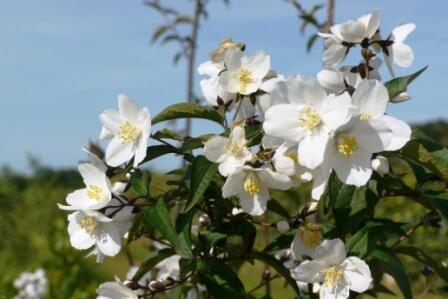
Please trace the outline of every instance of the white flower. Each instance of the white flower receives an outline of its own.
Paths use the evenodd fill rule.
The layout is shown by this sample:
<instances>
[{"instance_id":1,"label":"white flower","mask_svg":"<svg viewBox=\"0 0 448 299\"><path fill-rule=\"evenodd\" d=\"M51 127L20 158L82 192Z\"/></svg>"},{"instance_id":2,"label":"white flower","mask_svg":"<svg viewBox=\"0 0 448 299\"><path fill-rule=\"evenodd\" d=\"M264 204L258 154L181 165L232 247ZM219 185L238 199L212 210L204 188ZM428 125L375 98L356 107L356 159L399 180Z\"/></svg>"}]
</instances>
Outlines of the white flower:
<instances>
[{"instance_id":1,"label":"white flower","mask_svg":"<svg viewBox=\"0 0 448 299\"><path fill-rule=\"evenodd\" d=\"M230 38L225 38L219 45L219 47L211 52L210 55L211 60L215 63L223 63L225 56L226 53L228 49L238 48L238 49L242 50L246 47L243 43L234 41Z\"/></svg>"},{"instance_id":2,"label":"white flower","mask_svg":"<svg viewBox=\"0 0 448 299\"><path fill-rule=\"evenodd\" d=\"M292 255L290 249L284 249L275 253L275 258L281 262L282 262L284 266L288 269L292 269L296 267L297 265L297 264Z\"/></svg>"},{"instance_id":3,"label":"white flower","mask_svg":"<svg viewBox=\"0 0 448 299\"><path fill-rule=\"evenodd\" d=\"M389 164L387 158L383 156L379 155L371 161L371 166L373 170L383 175L389 173Z\"/></svg>"},{"instance_id":4,"label":"white flower","mask_svg":"<svg viewBox=\"0 0 448 299\"><path fill-rule=\"evenodd\" d=\"M325 49L323 57L324 64L329 65L334 65L340 63L345 57L349 50L350 44L360 44L365 38L372 39L375 35L379 26L379 19L378 14L376 11L371 14L362 16L355 21L350 20L344 23L335 25L330 28L331 33L319 33L320 36L325 38Z\"/></svg>"},{"instance_id":5,"label":"white flower","mask_svg":"<svg viewBox=\"0 0 448 299\"><path fill-rule=\"evenodd\" d=\"M266 167L258 168L253 168L249 166L240 166L228 177L222 189L222 195L226 198L233 196L237 196L240 198L242 207L245 212L254 215L262 215L266 210L269 197L269 189L288 190L291 186L291 181L288 176L275 172Z\"/></svg>"},{"instance_id":6,"label":"white flower","mask_svg":"<svg viewBox=\"0 0 448 299\"><path fill-rule=\"evenodd\" d=\"M180 267L179 262L181 258L179 255L174 255L169 257L158 263L155 267L155 268L159 269L159 271L157 275L157 280L160 281L166 280L167 278L171 278L177 280L180 278Z\"/></svg>"},{"instance_id":7,"label":"white flower","mask_svg":"<svg viewBox=\"0 0 448 299\"><path fill-rule=\"evenodd\" d=\"M383 121L376 119L363 120L358 118L355 118L346 125L335 132L333 137L328 144L323 169L333 168L341 181L346 184L358 186L363 186L370 179L372 171L371 166L371 162L372 154L384 151L391 142L392 134L388 125ZM326 175L330 176L327 171Z\"/></svg>"},{"instance_id":8,"label":"white flower","mask_svg":"<svg viewBox=\"0 0 448 299\"><path fill-rule=\"evenodd\" d=\"M323 61L325 65L334 65L339 63L343 61L349 50L349 48L344 45L342 40L332 34L324 33L318 33L321 37L325 38L325 49L323 55Z\"/></svg>"},{"instance_id":9,"label":"white flower","mask_svg":"<svg viewBox=\"0 0 448 299\"><path fill-rule=\"evenodd\" d=\"M114 256L121 250L121 242L124 235L130 227L133 215L132 212L133 207L124 207L115 214L113 218L110 218L96 211L78 211L71 214L68 217L69 222L68 229L71 245L78 250L83 250L95 246L96 252L108 256Z\"/></svg>"},{"instance_id":10,"label":"white flower","mask_svg":"<svg viewBox=\"0 0 448 299\"><path fill-rule=\"evenodd\" d=\"M234 172L237 167L244 165L244 163L252 158L252 154L246 146L246 142L244 124L235 125L231 131L229 138L218 136L213 136L204 144L204 155L211 161L219 164L219 171L223 176L227 176Z\"/></svg>"},{"instance_id":11,"label":"white flower","mask_svg":"<svg viewBox=\"0 0 448 299\"><path fill-rule=\"evenodd\" d=\"M330 66L325 66L317 75L317 79L322 87L329 93L339 94L343 92L350 86L356 89L366 76L364 68L365 68L365 64L363 62L356 66L345 66L338 69L334 67ZM378 58L373 58L369 63L369 79L381 80L380 74L378 70L382 63L382 61Z\"/></svg>"},{"instance_id":12,"label":"white flower","mask_svg":"<svg viewBox=\"0 0 448 299\"><path fill-rule=\"evenodd\" d=\"M47 278L43 269L39 268L34 272L23 272L18 278L14 280L13 284L15 288L19 291L17 295L13 299L39 299L43 298L47 293L47 288L48 282Z\"/></svg>"},{"instance_id":13,"label":"white flower","mask_svg":"<svg viewBox=\"0 0 448 299\"><path fill-rule=\"evenodd\" d=\"M139 298L137 294L120 282L116 281L117 282L107 282L100 285L97 290L97 295L98 293L97 299L137 299Z\"/></svg>"},{"instance_id":14,"label":"white flower","mask_svg":"<svg viewBox=\"0 0 448 299\"><path fill-rule=\"evenodd\" d=\"M311 223L307 223L307 224L298 228L291 245L291 250L293 257L297 260L301 259L303 255L313 258L314 258L316 254L316 250L320 244L322 240L322 231L320 227L316 224Z\"/></svg>"},{"instance_id":15,"label":"white flower","mask_svg":"<svg viewBox=\"0 0 448 299\"><path fill-rule=\"evenodd\" d=\"M149 283L151 279L151 272L148 272L142 276L138 281L138 284L142 286L147 286ZM128 271L126 275L126 279L128 280L132 280L132 279L139 269L139 267L137 266L131 266Z\"/></svg>"},{"instance_id":16,"label":"white flower","mask_svg":"<svg viewBox=\"0 0 448 299\"><path fill-rule=\"evenodd\" d=\"M375 80L367 80L362 82L358 88L354 93L352 97L353 106L354 106L353 114L363 120L368 120L373 119L384 122L387 124L392 132L392 141L383 149L390 151L401 149L410 140L411 134L411 128L404 122L389 115L385 115L389 101L389 97L387 89L379 82Z\"/></svg>"},{"instance_id":17,"label":"white flower","mask_svg":"<svg viewBox=\"0 0 448 299\"><path fill-rule=\"evenodd\" d=\"M370 39L374 36L378 29L379 25L379 16L377 11L374 11L373 13L361 16L356 21L350 20L341 24L336 24L330 28L331 33L340 40L350 43L357 44L362 42L366 38Z\"/></svg>"},{"instance_id":18,"label":"white flower","mask_svg":"<svg viewBox=\"0 0 448 299\"><path fill-rule=\"evenodd\" d=\"M335 96L334 94L328 95L316 80L309 79L301 76L296 77L288 80L288 96L291 104L282 104L271 107L266 113L263 127L266 134L272 136L280 138L288 142L298 144L298 155L300 159L300 164L308 168L313 169L320 165L323 161L325 148L329 139L329 134L349 121L350 117L350 97L347 92L339 96Z\"/></svg>"},{"instance_id":19,"label":"white flower","mask_svg":"<svg viewBox=\"0 0 448 299\"><path fill-rule=\"evenodd\" d=\"M103 126L100 138L105 139L112 138L106 150L106 155L105 159L107 164L114 167L118 166L134 158L133 164L135 168L145 158L147 145L151 127L151 120L148 108L139 109L137 105L129 98L123 94L118 95L118 110L110 109L104 111L99 115Z\"/></svg>"},{"instance_id":20,"label":"white flower","mask_svg":"<svg viewBox=\"0 0 448 299\"><path fill-rule=\"evenodd\" d=\"M314 260L302 262L298 267L293 270L294 276L296 279L310 283L321 283L320 294L320 299L344 299L349 297L350 290L360 293L365 292L369 287L372 281L371 273L368 265L362 260L357 257L346 257L346 253L345 244L339 239L324 240L317 250L317 253Z\"/></svg>"},{"instance_id":21,"label":"white flower","mask_svg":"<svg viewBox=\"0 0 448 299\"><path fill-rule=\"evenodd\" d=\"M270 65L270 57L262 51L257 52L255 55L248 57L238 48L232 48L225 53L224 63L227 69L221 73L219 77L219 82L227 92L234 93L239 93L243 95L248 95L257 91L260 87L263 79L269 71Z\"/></svg>"},{"instance_id":22,"label":"white flower","mask_svg":"<svg viewBox=\"0 0 448 299\"><path fill-rule=\"evenodd\" d=\"M411 23L406 23L408 24L403 24L395 28L387 40L392 44L387 46L383 51L386 62L392 74L393 74L392 63L404 68L409 68L412 64L414 59L414 55L413 51L410 46L405 43L404 42L407 37L415 28L415 24Z\"/></svg>"},{"instance_id":23,"label":"white flower","mask_svg":"<svg viewBox=\"0 0 448 299\"><path fill-rule=\"evenodd\" d=\"M112 189L111 184L105 173L105 168L97 168L94 164L88 163L81 163L78 168L86 187L82 189L79 189L67 195L66 201L70 206L66 206L58 204L59 208L65 210L97 210L105 207L112 199Z\"/></svg>"},{"instance_id":24,"label":"white flower","mask_svg":"<svg viewBox=\"0 0 448 299\"><path fill-rule=\"evenodd\" d=\"M200 75L206 75L210 77L206 79L203 79L199 82L203 96L208 103L214 106L219 106L226 103L235 98L235 94L226 92L223 87L219 83L219 73L224 70L224 63L216 63L212 61L208 61L203 63L198 67L198 71ZM219 102L218 98L222 101L223 102Z\"/></svg>"}]
</instances>

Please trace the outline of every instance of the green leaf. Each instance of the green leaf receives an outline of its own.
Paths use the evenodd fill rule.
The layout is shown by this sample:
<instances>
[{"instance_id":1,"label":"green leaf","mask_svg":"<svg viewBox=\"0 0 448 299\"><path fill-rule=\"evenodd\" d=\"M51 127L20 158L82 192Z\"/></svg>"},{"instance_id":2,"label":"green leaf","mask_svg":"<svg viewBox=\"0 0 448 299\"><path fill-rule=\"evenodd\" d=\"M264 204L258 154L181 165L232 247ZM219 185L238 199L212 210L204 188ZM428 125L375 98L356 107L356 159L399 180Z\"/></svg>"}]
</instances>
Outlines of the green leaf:
<instances>
[{"instance_id":1,"label":"green leaf","mask_svg":"<svg viewBox=\"0 0 448 299\"><path fill-rule=\"evenodd\" d=\"M444 267L441 263L435 260L423 251L422 249L413 247L399 247L393 250L397 254L401 254L409 256L429 267L435 272L448 284L448 268Z\"/></svg>"},{"instance_id":2,"label":"green leaf","mask_svg":"<svg viewBox=\"0 0 448 299\"><path fill-rule=\"evenodd\" d=\"M180 141L182 140L182 136L181 136L176 132L172 130L165 128L158 131L153 134L154 138L163 139L169 139L173 140Z\"/></svg>"},{"instance_id":3,"label":"green leaf","mask_svg":"<svg viewBox=\"0 0 448 299\"><path fill-rule=\"evenodd\" d=\"M246 298L246 293L242 283L232 269L222 261L212 260L208 261L202 261L197 264L198 274L200 280L207 288L212 297L218 299L242 299Z\"/></svg>"},{"instance_id":4,"label":"green leaf","mask_svg":"<svg viewBox=\"0 0 448 299\"><path fill-rule=\"evenodd\" d=\"M387 273L389 273L395 280L397 284L402 292L405 299L413 299L411 286L408 278L405 272L404 267L400 260L388 249L383 247L373 250L372 256L381 261L382 262Z\"/></svg>"},{"instance_id":5,"label":"green leaf","mask_svg":"<svg viewBox=\"0 0 448 299\"><path fill-rule=\"evenodd\" d=\"M218 164L211 162L204 156L200 155L195 158L193 162L191 167L190 182L190 190L189 197L185 206L184 211L188 211L197 204L202 197L204 193L208 187L214 176L217 172L218 168Z\"/></svg>"},{"instance_id":6,"label":"green leaf","mask_svg":"<svg viewBox=\"0 0 448 299\"><path fill-rule=\"evenodd\" d=\"M405 234L401 227L402 223L397 223L387 219L373 219L366 222L366 223L352 238L347 241L347 248L349 253L364 258L375 248L378 238L383 236L386 234L393 234L401 236Z\"/></svg>"},{"instance_id":7,"label":"green leaf","mask_svg":"<svg viewBox=\"0 0 448 299\"><path fill-rule=\"evenodd\" d=\"M159 198L156 203L154 207L147 207L143 209L143 212L147 221L169 241L177 251L180 256L187 258L191 258L192 254L191 247L186 246L184 242L180 242L175 229L171 221L169 213L165 202L163 198Z\"/></svg>"},{"instance_id":8,"label":"green leaf","mask_svg":"<svg viewBox=\"0 0 448 299\"><path fill-rule=\"evenodd\" d=\"M427 66L410 75L402 77L398 77L393 79L389 81L384 84L388 91L390 99L393 103L393 99L401 93L406 91L408 85L427 69Z\"/></svg>"},{"instance_id":9,"label":"green leaf","mask_svg":"<svg viewBox=\"0 0 448 299\"><path fill-rule=\"evenodd\" d=\"M148 272L152 270L157 264L166 258L175 254L175 252L171 249L163 249L163 250L152 252L148 258L142 263L138 270L134 275L132 279L133 281L137 281L142 277Z\"/></svg>"},{"instance_id":10,"label":"green leaf","mask_svg":"<svg viewBox=\"0 0 448 299\"><path fill-rule=\"evenodd\" d=\"M191 248L192 244L191 243L191 229L192 221L195 211L191 210L187 213L182 213L178 215L176 220L175 227L176 231L178 235L179 243L180 243L182 248Z\"/></svg>"},{"instance_id":11,"label":"green leaf","mask_svg":"<svg viewBox=\"0 0 448 299\"><path fill-rule=\"evenodd\" d=\"M212 134L207 134L196 137L192 137L186 136L182 144L181 149L184 152L188 152L198 148L202 148L203 147L205 142L212 136L215 136Z\"/></svg>"},{"instance_id":12,"label":"green leaf","mask_svg":"<svg viewBox=\"0 0 448 299\"><path fill-rule=\"evenodd\" d=\"M212 108L193 103L180 103L169 106L157 115L151 120L153 125L161 122L174 119L185 118L194 118L207 119L215 122L222 125L224 120L222 115L216 110Z\"/></svg>"},{"instance_id":13,"label":"green leaf","mask_svg":"<svg viewBox=\"0 0 448 299\"><path fill-rule=\"evenodd\" d=\"M297 283L291 276L290 274L290 270L285 267L282 262L281 262L272 256L266 253L262 252L253 252L253 253L249 255L249 257L263 262L267 264L276 270L279 274L283 276L288 283L296 293L299 298L300 298L300 292L298 288Z\"/></svg>"},{"instance_id":14,"label":"green leaf","mask_svg":"<svg viewBox=\"0 0 448 299\"><path fill-rule=\"evenodd\" d=\"M133 172L131 175L131 184L136 193L140 196L146 197L149 193L149 187L151 180L151 176L149 172L147 171L142 172L140 170Z\"/></svg>"},{"instance_id":15,"label":"green leaf","mask_svg":"<svg viewBox=\"0 0 448 299\"><path fill-rule=\"evenodd\" d=\"M168 154L177 153L175 149L175 148L172 147L168 145L152 145L154 146L149 146L147 149L146 157L145 158L141 163L142 164L149 161L157 158L164 155Z\"/></svg>"},{"instance_id":16,"label":"green leaf","mask_svg":"<svg viewBox=\"0 0 448 299\"><path fill-rule=\"evenodd\" d=\"M169 28L168 26L160 26L155 29L151 38L151 43L153 43L157 41Z\"/></svg>"}]
</instances>

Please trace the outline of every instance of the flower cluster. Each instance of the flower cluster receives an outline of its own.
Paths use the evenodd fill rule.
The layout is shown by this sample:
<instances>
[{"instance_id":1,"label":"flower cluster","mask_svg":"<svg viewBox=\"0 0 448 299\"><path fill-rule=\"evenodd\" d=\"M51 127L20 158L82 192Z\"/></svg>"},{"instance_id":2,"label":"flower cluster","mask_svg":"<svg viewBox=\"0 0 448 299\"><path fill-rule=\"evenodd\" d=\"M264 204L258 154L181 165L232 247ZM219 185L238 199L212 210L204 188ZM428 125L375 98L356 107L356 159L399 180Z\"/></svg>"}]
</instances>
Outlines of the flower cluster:
<instances>
[{"instance_id":1,"label":"flower cluster","mask_svg":"<svg viewBox=\"0 0 448 299\"><path fill-rule=\"evenodd\" d=\"M79 189L69 194L66 199L68 205L58 205L62 210L75 211L68 216L69 225L68 229L72 246L77 249L82 250L88 249L93 247L92 254L97 256L97 262L102 262L105 256L114 256L119 253L123 237L131 225L134 215L134 206L125 198L120 196L127 184L120 181L112 183L108 175L108 170L131 160L135 167L145 158L151 123L148 108L141 109L129 98L121 93L118 97L119 110L107 109L99 116L103 124L100 138L112 138L106 151L105 162L90 152L91 162L79 164L79 170L86 188Z\"/></svg>"},{"instance_id":2,"label":"flower cluster","mask_svg":"<svg viewBox=\"0 0 448 299\"><path fill-rule=\"evenodd\" d=\"M16 299L39 299L43 298L47 293L47 285L48 283L47 278L43 269L36 269L36 272L23 272L18 278L14 280L13 284L15 288L20 292L13 298Z\"/></svg>"},{"instance_id":3,"label":"flower cluster","mask_svg":"<svg viewBox=\"0 0 448 299\"><path fill-rule=\"evenodd\" d=\"M105 282L97 288L98 299L148 298L184 283L189 285L187 299L193 299L206 289L201 285L216 278L233 277L224 263L221 270L226 273L221 277L208 277L210 260L222 262L233 259L244 259L251 255L256 236L254 224L277 228L281 234L297 227L291 247L278 253L277 257L289 271L293 287L311 286L323 298L345 299L349 297L350 291L361 293L369 289L372 282L370 268L364 261L346 252L344 235L324 234L318 224L307 222L306 217L317 211L318 200L322 198L332 173L344 184L359 187L366 185L375 171L381 176L389 172L389 163L383 152L400 150L412 137L409 125L387 113L391 93L381 81L380 68L383 62L377 54L381 52L393 75L391 64L407 67L411 65L413 58L412 50L403 41L414 28L413 24L400 25L385 39L381 39L378 14L374 13L331 27L331 32L319 34L325 39L324 68L313 78L298 74L290 76L282 75L271 69L271 57L262 50L248 56L245 44L226 39L210 54L210 60L201 64L197 72L206 77L199 82L204 98L212 108L194 104L175 104L152 119L147 108L141 109L124 94L118 96L118 110L109 109L100 114L102 125L100 139L111 139L103 160L92 154L90 162L81 164L78 168L86 187L67 195L67 205L58 205L61 209L70 211L68 229L72 246L80 250L92 248L99 262L106 256L115 256L121 249L122 239L128 231L137 213L143 216L146 225L139 236L156 236L153 227L169 246L156 248L164 251L164 259L150 258L144 268L131 268L126 281ZM254 217L266 213L272 190L288 190L308 181L312 187L311 200L299 214L271 225L254 221ZM148 181L142 183L134 178L140 164L167 153L183 155L188 166L170 174L180 175L179 180L167 182L179 188L152 195ZM184 137L166 128L151 135L151 124L183 117L208 118L221 124L225 132L198 138ZM229 250L225 245L228 231L235 231L243 239L244 251L238 256L229 258ZM335 67L358 45L362 59L360 64ZM170 206L183 209L181 219L171 223ZM127 191L131 186L140 195L132 199ZM148 147L149 137L164 144ZM135 220L130 236L140 228L141 223ZM405 100L409 95L401 93L395 101ZM181 142L179 146L166 142L164 138ZM197 148L202 148L204 156L194 154ZM241 230L228 227L241 224ZM195 145L184 146L191 139ZM196 218L196 212L206 213ZM200 225L192 225L194 219Z\"/></svg>"}]
</instances>

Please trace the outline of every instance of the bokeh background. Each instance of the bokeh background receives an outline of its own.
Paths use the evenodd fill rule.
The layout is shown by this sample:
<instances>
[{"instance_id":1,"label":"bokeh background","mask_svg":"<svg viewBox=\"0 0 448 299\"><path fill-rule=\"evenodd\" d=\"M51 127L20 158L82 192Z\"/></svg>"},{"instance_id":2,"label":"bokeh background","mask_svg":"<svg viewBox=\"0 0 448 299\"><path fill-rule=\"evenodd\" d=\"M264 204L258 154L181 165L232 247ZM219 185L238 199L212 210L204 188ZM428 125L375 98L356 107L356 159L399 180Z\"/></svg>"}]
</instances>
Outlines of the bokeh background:
<instances>
[{"instance_id":1,"label":"bokeh background","mask_svg":"<svg viewBox=\"0 0 448 299\"><path fill-rule=\"evenodd\" d=\"M123 276L128 266L123 255L98 267L92 259L85 259L84 254L70 248L66 231L65 214L56 208L56 202L63 202L67 193L80 186L81 180L76 170L77 163L86 157L80 148L89 141L97 142L100 126L98 115L103 109L116 106L116 95L123 91L155 115L168 105L186 100L186 63L183 59L175 66L171 61L178 48L175 44L160 45L149 43L152 32L164 20L158 13L143 4L143 0L38 0L0 0L0 88L1 94L0 125L0 298L12 298L11 281L22 272L40 267L46 268L57 290L50 298L93 298L92 293L99 282L110 279L116 274ZM448 103L446 96L448 61L448 19L446 15L448 4L447 0L418 1L400 0L359 1L336 0L335 22L352 19L376 9L380 11L381 29L389 33L399 23L414 22L418 27L409 37L408 42L414 50L416 58L411 69L399 70L397 75L410 73L426 65L428 69L409 89L412 99L406 103L391 106L391 113L421 128L428 134L448 146ZM282 0L234 0L228 5L219 0L211 0L208 6L209 18L200 25L197 64L208 59L208 54L225 36L245 42L249 53L262 49L271 54L272 68L285 75L300 74L314 76L321 68L322 42L318 40L309 54L306 50L307 37L300 35L297 12ZM446 236L446 230L439 230L429 239L417 234L413 242L419 242L441 259L447 257L439 234ZM406 208L406 212L391 215L398 220L410 220L419 213L418 208L403 202L394 211ZM151 169L160 173L177 166L179 161L170 157L151 164ZM165 2L188 14L193 10L193 1L178 0ZM203 128L200 122L193 122L193 135L208 132L214 127ZM410 264L410 274L418 284L420 270L417 265ZM143 247L134 249L135 256L144 256ZM307 7L322 2L313 0L302 3ZM196 83L196 94L201 95ZM385 209L382 213L392 213Z\"/></svg>"}]
</instances>

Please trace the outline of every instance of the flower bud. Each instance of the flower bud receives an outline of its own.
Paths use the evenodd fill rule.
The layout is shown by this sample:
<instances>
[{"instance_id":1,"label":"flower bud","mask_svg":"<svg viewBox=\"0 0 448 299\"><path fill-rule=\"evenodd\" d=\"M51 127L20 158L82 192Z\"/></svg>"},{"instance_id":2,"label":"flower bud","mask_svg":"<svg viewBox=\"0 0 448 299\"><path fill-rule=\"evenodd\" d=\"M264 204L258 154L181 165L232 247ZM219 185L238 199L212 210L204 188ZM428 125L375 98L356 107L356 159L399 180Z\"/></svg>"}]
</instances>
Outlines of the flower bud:
<instances>
[{"instance_id":1,"label":"flower bud","mask_svg":"<svg viewBox=\"0 0 448 299\"><path fill-rule=\"evenodd\" d=\"M206 214L204 214L200 216L198 220L199 224L204 227L209 225L210 223L210 219L208 215Z\"/></svg>"},{"instance_id":2,"label":"flower bud","mask_svg":"<svg viewBox=\"0 0 448 299\"><path fill-rule=\"evenodd\" d=\"M125 280L123 283L125 286L132 290L136 290L139 289L139 284L136 282L132 280Z\"/></svg>"},{"instance_id":3,"label":"flower bud","mask_svg":"<svg viewBox=\"0 0 448 299\"><path fill-rule=\"evenodd\" d=\"M284 221L280 221L276 223L276 228L279 233L283 234L289 231L290 227L288 222L283 220Z\"/></svg>"},{"instance_id":4,"label":"flower bud","mask_svg":"<svg viewBox=\"0 0 448 299\"><path fill-rule=\"evenodd\" d=\"M412 98L411 97L407 92L402 92L390 100L393 102L401 102L406 101Z\"/></svg>"},{"instance_id":5,"label":"flower bud","mask_svg":"<svg viewBox=\"0 0 448 299\"><path fill-rule=\"evenodd\" d=\"M262 280L266 282L267 281L269 280L271 276L271 272L269 270L265 270L262 274Z\"/></svg>"},{"instance_id":6,"label":"flower bud","mask_svg":"<svg viewBox=\"0 0 448 299\"><path fill-rule=\"evenodd\" d=\"M151 281L150 281L149 285L149 289L152 291L158 292L164 290L165 287L164 286L162 282L155 280Z\"/></svg>"},{"instance_id":7,"label":"flower bud","mask_svg":"<svg viewBox=\"0 0 448 299\"><path fill-rule=\"evenodd\" d=\"M371 161L371 165L372 169L382 175L389 173L389 164L387 158L386 158L383 156L378 155L376 158Z\"/></svg>"}]
</instances>

